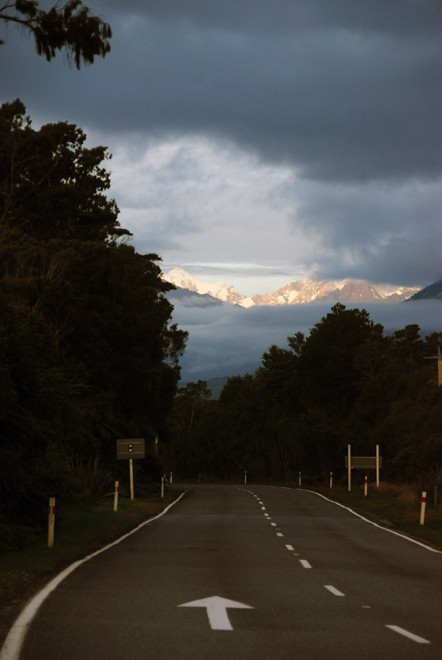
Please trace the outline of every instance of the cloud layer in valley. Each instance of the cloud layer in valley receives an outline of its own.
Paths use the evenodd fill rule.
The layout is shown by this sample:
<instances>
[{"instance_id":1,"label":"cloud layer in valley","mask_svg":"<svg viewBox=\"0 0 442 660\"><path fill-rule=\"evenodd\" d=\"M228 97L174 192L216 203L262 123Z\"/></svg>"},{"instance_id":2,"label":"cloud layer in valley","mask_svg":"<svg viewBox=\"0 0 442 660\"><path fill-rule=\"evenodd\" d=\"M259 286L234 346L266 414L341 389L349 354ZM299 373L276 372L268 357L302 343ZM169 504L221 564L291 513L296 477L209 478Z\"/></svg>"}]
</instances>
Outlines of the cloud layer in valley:
<instances>
[{"instance_id":1,"label":"cloud layer in valley","mask_svg":"<svg viewBox=\"0 0 442 660\"><path fill-rule=\"evenodd\" d=\"M302 331L307 337L312 327L331 311L331 305L315 304L252 307L247 309L217 302L199 307L172 292L169 296L174 306L174 319L180 327L187 330L189 334L186 351L180 361L183 382L253 373L260 365L262 355L273 344L287 349L287 337ZM429 300L402 303L394 305L368 304L356 307L368 310L372 322L381 324L384 328L384 334L388 335L411 324L419 325L422 338L440 329L442 302ZM348 310L355 305L345 305Z\"/></svg>"}]
</instances>

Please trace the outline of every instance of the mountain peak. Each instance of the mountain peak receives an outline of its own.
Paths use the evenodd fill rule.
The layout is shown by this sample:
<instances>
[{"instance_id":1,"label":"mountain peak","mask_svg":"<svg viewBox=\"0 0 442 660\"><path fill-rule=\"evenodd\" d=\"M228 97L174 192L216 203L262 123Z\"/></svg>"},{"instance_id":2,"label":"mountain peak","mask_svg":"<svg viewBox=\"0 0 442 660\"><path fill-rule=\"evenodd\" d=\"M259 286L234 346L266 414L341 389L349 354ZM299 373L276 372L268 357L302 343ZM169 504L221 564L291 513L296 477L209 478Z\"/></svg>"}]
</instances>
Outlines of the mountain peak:
<instances>
[{"instance_id":1,"label":"mountain peak","mask_svg":"<svg viewBox=\"0 0 442 660\"><path fill-rule=\"evenodd\" d=\"M227 286L222 282L206 284L198 280L181 268L174 268L163 276L165 280L172 283L176 286L202 295L207 294L224 302L245 307L250 307L254 305L293 305L307 303L329 303L333 304L337 302L358 303L396 303L408 299L419 291L419 287L398 287L390 285L375 285L364 280L351 279L314 281L308 279L291 282L273 293L253 296L253 298L244 296L231 286Z\"/></svg>"},{"instance_id":2,"label":"mountain peak","mask_svg":"<svg viewBox=\"0 0 442 660\"><path fill-rule=\"evenodd\" d=\"M241 294L233 286L227 286L221 281L213 283L203 283L181 268L174 268L163 276L165 280L180 288L186 289L203 295L207 294L224 302L245 307L249 307L255 304L252 299Z\"/></svg>"}]
</instances>

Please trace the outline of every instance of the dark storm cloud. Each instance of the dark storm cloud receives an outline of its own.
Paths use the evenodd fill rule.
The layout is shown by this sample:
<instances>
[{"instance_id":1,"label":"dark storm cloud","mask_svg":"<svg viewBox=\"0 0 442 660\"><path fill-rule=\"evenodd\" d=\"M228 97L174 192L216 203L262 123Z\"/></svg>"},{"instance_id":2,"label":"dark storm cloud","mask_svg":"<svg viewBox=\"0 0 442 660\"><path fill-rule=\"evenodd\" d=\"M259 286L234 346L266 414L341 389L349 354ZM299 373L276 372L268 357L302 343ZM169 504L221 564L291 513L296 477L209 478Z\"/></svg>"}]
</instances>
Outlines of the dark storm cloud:
<instances>
[{"instance_id":1,"label":"dark storm cloud","mask_svg":"<svg viewBox=\"0 0 442 660\"><path fill-rule=\"evenodd\" d=\"M144 194L143 182L132 180L147 147L187 136L212 140L213 151L235 143L263 166L289 167L294 176L274 188L273 211L291 223L293 259L290 264L264 232L258 250L259 231L249 233L246 253L239 255L239 241L231 241L237 252L224 250L228 263L263 263L262 243L267 250L266 265L298 271L305 267L310 277L363 277L372 281L424 286L440 277L442 144L441 118L442 3L438 0L207 0L96 0L88 6L113 26L112 53L80 71L68 69L62 55L50 63L33 54L34 45L12 26L6 31L6 45L0 47L0 68L8 73L0 81L0 101L22 98L35 124L50 121L70 120L114 150L124 143L130 144L133 166L126 185L118 185L118 203L132 223L136 243L142 250L173 251L173 261L220 264L223 259L215 248L220 235L210 234L208 216L198 215L204 186L218 200L208 210L222 208L222 187L211 190L205 170L210 157L189 156L186 147L166 169L151 167L149 196ZM270 204L256 205L259 190L253 198L256 226L263 228ZM198 245L199 255L189 253L193 237ZM237 225L248 226L243 207ZM235 215L234 200L225 195ZM317 251L304 246L316 241ZM226 224L226 213L215 220Z\"/></svg>"},{"instance_id":2,"label":"dark storm cloud","mask_svg":"<svg viewBox=\"0 0 442 660\"><path fill-rule=\"evenodd\" d=\"M431 176L441 171L442 155L439 125L440 114L441 8L440 2L427 0L388 2L305 0L230 2L209 1L205 2L95 2L91 8L113 26L112 54L86 71L67 75L58 61L48 64L26 58L27 70L19 72L12 61L11 73L29 78L29 102L40 101L48 111L57 107L58 116L70 115L77 121L114 130L201 132L227 136L275 161L286 160L296 165L305 176L330 180L374 179L412 175ZM89 86L89 104L84 105L84 82ZM7 93L12 94L15 76L11 76ZM20 56L14 64L21 66Z\"/></svg>"}]
</instances>

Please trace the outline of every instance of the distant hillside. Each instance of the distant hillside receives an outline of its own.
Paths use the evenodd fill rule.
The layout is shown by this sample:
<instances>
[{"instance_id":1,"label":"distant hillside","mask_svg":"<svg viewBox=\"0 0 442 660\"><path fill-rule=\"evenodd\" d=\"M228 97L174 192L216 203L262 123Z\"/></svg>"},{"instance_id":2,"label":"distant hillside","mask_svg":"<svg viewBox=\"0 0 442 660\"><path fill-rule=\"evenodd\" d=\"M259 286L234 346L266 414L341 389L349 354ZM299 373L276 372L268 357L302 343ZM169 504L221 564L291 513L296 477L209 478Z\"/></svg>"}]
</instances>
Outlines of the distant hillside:
<instances>
[{"instance_id":1,"label":"distant hillside","mask_svg":"<svg viewBox=\"0 0 442 660\"><path fill-rule=\"evenodd\" d=\"M409 298L406 302L422 300L427 300L431 299L442 300L442 279L441 279L429 285Z\"/></svg>"}]
</instances>

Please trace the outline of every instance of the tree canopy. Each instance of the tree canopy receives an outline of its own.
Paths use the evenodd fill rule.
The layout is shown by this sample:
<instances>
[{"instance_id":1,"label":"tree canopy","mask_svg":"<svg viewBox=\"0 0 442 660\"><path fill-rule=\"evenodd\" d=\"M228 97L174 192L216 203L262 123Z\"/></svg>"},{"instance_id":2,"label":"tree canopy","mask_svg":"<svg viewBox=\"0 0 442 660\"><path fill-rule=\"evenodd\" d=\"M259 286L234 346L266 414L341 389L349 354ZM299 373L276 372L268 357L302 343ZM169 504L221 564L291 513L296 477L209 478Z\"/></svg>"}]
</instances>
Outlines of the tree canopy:
<instances>
[{"instance_id":1,"label":"tree canopy","mask_svg":"<svg viewBox=\"0 0 442 660\"><path fill-rule=\"evenodd\" d=\"M118 470L115 459L116 437L145 437L148 443L163 432L167 415L172 406L180 375L178 360L185 346L186 334L172 323L172 307L165 294L173 287L162 279L158 254L139 254L125 239L131 234L118 223L118 206L104 195L109 186L109 175L101 163L108 157L105 147L85 148L85 134L76 126L64 123L46 125L35 131L20 100L0 106L0 340L0 475L9 493L0 506L0 527L4 517L34 523L39 504L52 492L66 498L74 497L74 468L99 458L105 470Z\"/></svg>"},{"instance_id":2,"label":"tree canopy","mask_svg":"<svg viewBox=\"0 0 442 660\"><path fill-rule=\"evenodd\" d=\"M98 17L90 14L90 10L79 0L70 0L60 7L57 3L45 11L40 8L38 2L34 0L17 0L13 2L8 2L0 7L0 19L5 23L11 23L21 26L24 30L33 35L38 54L46 57L48 62L56 56L57 52L64 49L69 58L74 58L76 67L80 68L82 63L86 65L93 63L96 56L104 57L110 50L110 41L112 34L110 26Z\"/></svg>"},{"instance_id":3,"label":"tree canopy","mask_svg":"<svg viewBox=\"0 0 442 660\"><path fill-rule=\"evenodd\" d=\"M199 414L193 418L192 439L177 426L169 427L171 446L182 448L170 460L181 458L173 467L179 473L181 469L186 477L194 477L196 471L220 478L239 478L246 468L251 479L296 480L299 471L310 480L328 480L330 470L338 478L345 475L344 459L349 443L356 455L374 455L375 445L380 444L384 460L383 473L387 478L402 481L415 481L424 473L429 487L440 474L442 450L442 388L438 387L437 371L426 357L435 356L442 333L434 333L423 340L418 325L409 325L385 337L382 326L372 322L366 310L350 309L339 303L311 329L307 337L298 332L287 339L287 347L272 346L262 355L262 362L255 374L230 378L217 401L190 400L188 396L197 394L189 387L187 400L175 401L175 412L185 404L188 412L197 405Z\"/></svg>"}]
</instances>

